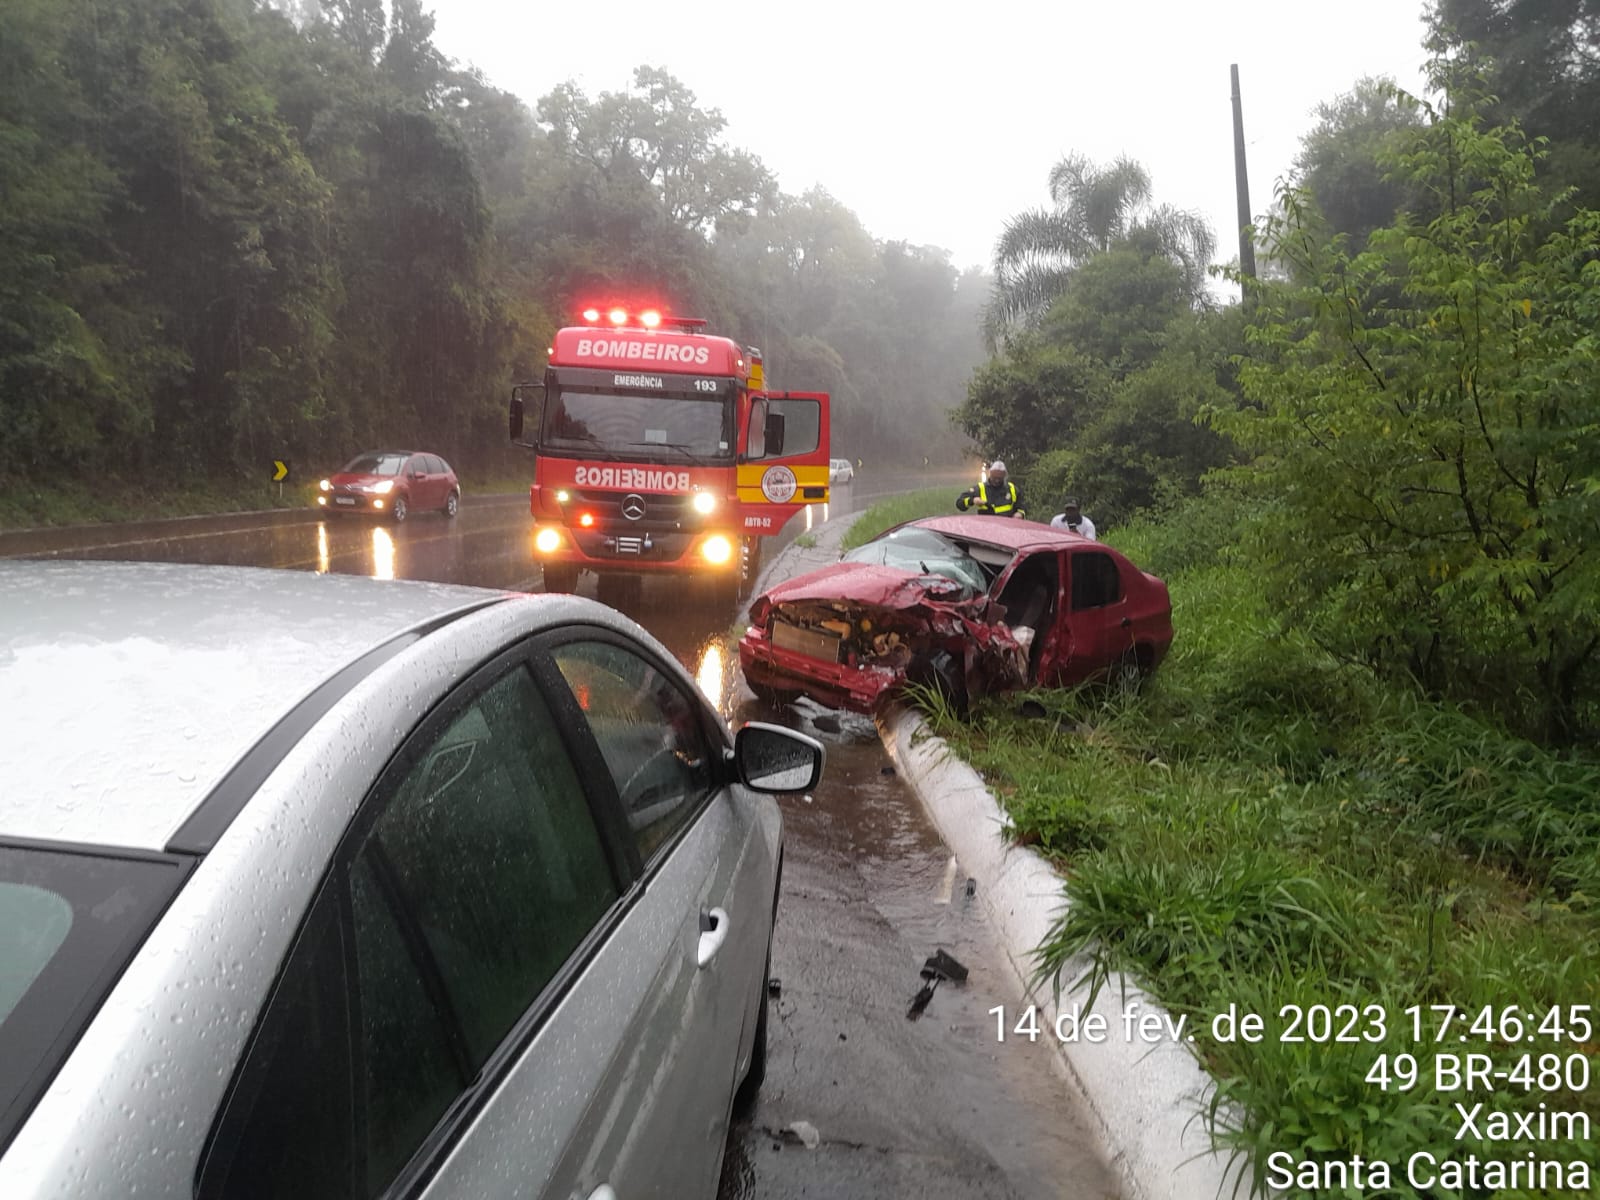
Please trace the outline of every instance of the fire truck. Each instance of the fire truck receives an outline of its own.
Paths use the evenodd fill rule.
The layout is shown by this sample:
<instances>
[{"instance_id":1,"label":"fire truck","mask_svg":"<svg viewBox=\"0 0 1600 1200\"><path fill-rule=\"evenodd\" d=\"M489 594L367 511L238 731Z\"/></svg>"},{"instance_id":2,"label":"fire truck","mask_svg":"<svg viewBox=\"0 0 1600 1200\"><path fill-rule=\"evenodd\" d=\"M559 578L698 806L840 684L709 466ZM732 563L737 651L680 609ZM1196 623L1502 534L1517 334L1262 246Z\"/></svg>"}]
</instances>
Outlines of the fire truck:
<instances>
[{"instance_id":1,"label":"fire truck","mask_svg":"<svg viewBox=\"0 0 1600 1200\"><path fill-rule=\"evenodd\" d=\"M705 332L705 321L619 306L584 311L584 324L556 331L543 381L514 386L509 411L511 440L536 453L530 500L533 551L549 591L574 591L582 571L597 574L602 597L613 599L649 575L691 577L728 602L749 592L764 539L777 535L796 512L829 499L829 397L824 393L766 391L760 352Z\"/></svg>"}]
</instances>

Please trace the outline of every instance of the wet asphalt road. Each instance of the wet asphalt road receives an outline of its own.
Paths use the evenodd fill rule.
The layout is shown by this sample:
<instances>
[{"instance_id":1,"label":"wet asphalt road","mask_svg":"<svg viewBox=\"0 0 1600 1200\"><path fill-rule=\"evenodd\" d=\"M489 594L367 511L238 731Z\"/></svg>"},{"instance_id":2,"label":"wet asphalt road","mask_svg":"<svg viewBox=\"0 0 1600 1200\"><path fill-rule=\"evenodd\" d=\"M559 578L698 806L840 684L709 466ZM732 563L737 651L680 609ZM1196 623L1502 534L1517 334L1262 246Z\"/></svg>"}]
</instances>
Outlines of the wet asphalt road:
<instances>
[{"instance_id":1,"label":"wet asphalt road","mask_svg":"<svg viewBox=\"0 0 1600 1200\"><path fill-rule=\"evenodd\" d=\"M807 705L772 711L743 689L728 634L737 615L683 602L672 584L656 580L626 609L675 653L730 720L772 719L807 731L828 745L828 775L812 798L784 798L786 861L772 961L782 992L771 1004L769 1074L753 1115L730 1132L719 1199L804 1197L873 1198L1057 1197L1096 1200L1117 1194L1046 1044L996 1043L991 1007L1017 1009L1022 997L965 886L966 878L891 768L870 721ZM539 571L532 563L525 495L469 499L455 521L420 513L401 526L284 512L0 535L0 554L227 563L539 590ZM966 985L942 984L918 1021L906 1017L925 957L941 947L970 969ZM836 487L828 516L847 515L885 494L928 485L927 477L909 474ZM815 1129L817 1146L808 1149L793 1130L798 1121ZM797 517L778 544L806 530Z\"/></svg>"}]
</instances>

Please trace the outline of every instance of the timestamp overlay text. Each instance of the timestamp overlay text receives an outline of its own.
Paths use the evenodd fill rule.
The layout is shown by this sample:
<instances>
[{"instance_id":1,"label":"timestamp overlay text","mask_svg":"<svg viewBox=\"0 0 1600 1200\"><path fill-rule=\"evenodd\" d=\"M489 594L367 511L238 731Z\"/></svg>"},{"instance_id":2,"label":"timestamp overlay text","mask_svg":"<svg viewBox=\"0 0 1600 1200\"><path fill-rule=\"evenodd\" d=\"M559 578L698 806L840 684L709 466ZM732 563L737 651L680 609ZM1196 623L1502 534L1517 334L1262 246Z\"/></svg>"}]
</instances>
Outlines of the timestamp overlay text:
<instances>
[{"instance_id":1,"label":"timestamp overlay text","mask_svg":"<svg viewBox=\"0 0 1600 1200\"><path fill-rule=\"evenodd\" d=\"M1273 1190L1405 1194L1414 1191L1460 1194L1507 1188L1589 1195L1594 1171L1591 1070L1597 1049L1594 1005L1527 1008L1512 1004L1465 1008L1447 1004L1388 1005L1348 1003L1289 1005L1265 1014L1232 1005L1207 1017L1169 1014L1129 1000L1111 1013L1065 1003L1053 1022L1035 1006L989 1008L994 1036L1003 1044L1104 1044L1115 1039L1134 1044L1186 1043L1204 1060L1207 1043L1257 1045L1273 1042L1336 1056L1341 1070L1355 1069L1375 1102L1367 1106L1374 1120L1395 1111L1394 1099L1404 1097L1404 1117L1416 1127L1418 1147L1396 1159L1366 1155L1339 1132L1350 1130L1350 1122L1331 1123L1328 1135L1313 1134L1299 1150L1268 1153L1264 1180Z\"/></svg>"}]
</instances>

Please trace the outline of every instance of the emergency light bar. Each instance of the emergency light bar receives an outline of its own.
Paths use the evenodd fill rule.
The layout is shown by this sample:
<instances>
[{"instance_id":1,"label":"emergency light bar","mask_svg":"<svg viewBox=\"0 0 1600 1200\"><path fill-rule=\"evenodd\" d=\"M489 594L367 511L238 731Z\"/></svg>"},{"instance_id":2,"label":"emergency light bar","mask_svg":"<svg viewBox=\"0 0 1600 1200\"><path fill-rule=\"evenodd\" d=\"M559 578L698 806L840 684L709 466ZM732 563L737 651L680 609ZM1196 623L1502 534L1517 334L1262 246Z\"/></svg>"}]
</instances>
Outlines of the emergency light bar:
<instances>
[{"instance_id":1,"label":"emergency light bar","mask_svg":"<svg viewBox=\"0 0 1600 1200\"><path fill-rule=\"evenodd\" d=\"M696 330L706 326L706 320L697 318L667 316L657 309L646 309L634 314L619 305L605 310L593 307L586 308L581 315L588 324L599 324L603 321L615 327L635 325L648 329L655 329L664 325L684 330Z\"/></svg>"}]
</instances>

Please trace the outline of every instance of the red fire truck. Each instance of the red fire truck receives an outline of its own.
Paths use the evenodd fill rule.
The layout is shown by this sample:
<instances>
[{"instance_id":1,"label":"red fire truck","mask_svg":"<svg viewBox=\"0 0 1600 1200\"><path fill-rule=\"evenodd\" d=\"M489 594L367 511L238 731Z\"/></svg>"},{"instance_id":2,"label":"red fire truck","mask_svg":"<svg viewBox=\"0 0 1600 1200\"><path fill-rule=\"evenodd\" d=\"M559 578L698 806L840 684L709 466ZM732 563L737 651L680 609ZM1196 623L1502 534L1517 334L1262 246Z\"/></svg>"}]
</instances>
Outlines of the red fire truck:
<instances>
[{"instance_id":1,"label":"red fire truck","mask_svg":"<svg viewBox=\"0 0 1600 1200\"><path fill-rule=\"evenodd\" d=\"M829 499L829 397L824 393L766 392L759 352L704 332L704 321L618 307L586 310L583 325L558 330L542 383L516 385L510 405L511 439L536 451L530 506L534 520L533 548L550 591L573 591L581 571L596 573L604 596L616 597L616 585L654 574L692 576L729 600L745 593L754 579L762 539L776 535L796 512Z\"/></svg>"}]
</instances>

